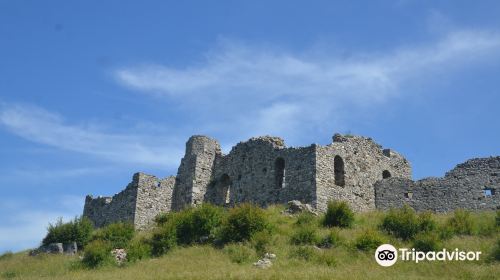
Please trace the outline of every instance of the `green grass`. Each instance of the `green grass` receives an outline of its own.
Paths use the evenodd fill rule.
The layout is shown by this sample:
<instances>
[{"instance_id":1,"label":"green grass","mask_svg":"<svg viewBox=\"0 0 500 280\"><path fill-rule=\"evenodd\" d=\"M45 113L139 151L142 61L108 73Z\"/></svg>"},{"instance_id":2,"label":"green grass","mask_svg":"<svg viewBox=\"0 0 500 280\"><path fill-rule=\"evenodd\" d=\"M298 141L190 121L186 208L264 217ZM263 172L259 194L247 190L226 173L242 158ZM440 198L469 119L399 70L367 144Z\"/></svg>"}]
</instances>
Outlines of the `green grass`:
<instances>
[{"instance_id":1,"label":"green grass","mask_svg":"<svg viewBox=\"0 0 500 280\"><path fill-rule=\"evenodd\" d=\"M367 231L376 231L388 242L398 247L411 247L414 241L404 241L380 230L379 226L384 216L383 212L356 213L354 224L349 228L334 228L342 242L337 246L320 249L311 245L294 245L291 238L300 226L314 227L319 237L326 237L333 229L320 226L320 216L307 225L297 225L297 218L280 214L282 206L272 206L265 210L272 228L272 232L269 242L266 246L267 250L278 255L272 267L266 270L257 269L251 264L260 258L251 241L240 243L230 243L221 248L210 245L177 246L161 257L144 259L118 267L109 265L94 269L83 268L79 256L70 257L66 256L42 255L35 257L28 256L27 252L20 252L0 259L0 279L196 279L403 279L496 279L500 272L500 262L487 259L500 237L498 227L492 231L490 226L483 225L491 222L494 226L496 213L492 212L471 213L472 219L482 226L478 226L471 235L457 234L442 241L442 246L451 249L482 251L481 261L475 262L468 261L430 262L415 263L398 261L394 266L386 268L379 266L373 258L373 250L364 251L356 249L356 239ZM453 214L433 215L439 226L444 225Z\"/></svg>"}]
</instances>

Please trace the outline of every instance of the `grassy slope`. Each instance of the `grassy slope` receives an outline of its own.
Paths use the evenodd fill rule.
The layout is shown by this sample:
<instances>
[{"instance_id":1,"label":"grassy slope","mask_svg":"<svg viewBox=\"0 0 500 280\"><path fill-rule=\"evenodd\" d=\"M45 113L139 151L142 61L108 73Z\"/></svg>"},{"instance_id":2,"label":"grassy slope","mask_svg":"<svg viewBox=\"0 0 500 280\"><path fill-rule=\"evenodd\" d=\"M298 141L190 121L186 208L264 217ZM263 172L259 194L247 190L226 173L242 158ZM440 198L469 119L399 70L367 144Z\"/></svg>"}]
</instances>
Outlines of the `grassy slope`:
<instances>
[{"instance_id":1,"label":"grassy slope","mask_svg":"<svg viewBox=\"0 0 500 280\"><path fill-rule=\"evenodd\" d=\"M293 231L296 218L279 214L282 208L272 207L267 210L276 228L271 251L278 256L271 269L263 270L255 268L251 263L257 260L257 256L242 264L234 263L225 251L208 246L196 246L185 248L177 248L161 258L146 260L120 267L105 267L95 270L87 270L79 267L78 257L52 256L29 257L25 252L18 253L11 257L0 260L0 278L11 279L124 279L399 279L403 278L408 279L500 279L500 266L499 262L489 262L485 260L499 235L485 236L465 236L455 237L445 242L444 247L451 249L457 248L464 250L483 251L483 259L478 262L423 262L418 264L398 261L393 267L385 268L378 266L374 260L371 252L367 253L353 249L352 242L365 228L375 228L381 218L381 214L377 212L367 213L357 215L356 224L352 229L344 229L339 232L345 241L345 245L336 248L314 251L318 254L327 254L333 256L335 264L331 266L315 262L292 258L289 253L297 247L290 245L289 237ZM478 222L492 221L495 213L481 213L473 215ZM411 247L411 245L387 236L388 242L398 247ZM326 234L329 229L320 229L320 235ZM439 215L437 220L443 220L447 216Z\"/></svg>"}]
</instances>

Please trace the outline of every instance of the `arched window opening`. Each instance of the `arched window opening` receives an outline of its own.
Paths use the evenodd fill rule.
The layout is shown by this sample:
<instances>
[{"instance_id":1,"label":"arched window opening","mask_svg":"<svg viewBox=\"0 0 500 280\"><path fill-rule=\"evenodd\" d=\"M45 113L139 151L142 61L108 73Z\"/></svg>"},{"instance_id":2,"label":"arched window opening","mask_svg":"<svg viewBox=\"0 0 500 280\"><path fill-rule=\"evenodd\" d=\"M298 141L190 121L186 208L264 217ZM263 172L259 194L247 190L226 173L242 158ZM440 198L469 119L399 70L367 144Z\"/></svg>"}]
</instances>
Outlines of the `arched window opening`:
<instances>
[{"instance_id":1,"label":"arched window opening","mask_svg":"<svg viewBox=\"0 0 500 280\"><path fill-rule=\"evenodd\" d=\"M285 187L285 160L282 158L280 157L276 159L275 164L275 185L276 189L280 189Z\"/></svg>"},{"instance_id":2,"label":"arched window opening","mask_svg":"<svg viewBox=\"0 0 500 280\"><path fill-rule=\"evenodd\" d=\"M384 179L389 178L391 177L391 173L387 170L384 170L382 173L383 180Z\"/></svg>"},{"instance_id":3,"label":"arched window opening","mask_svg":"<svg viewBox=\"0 0 500 280\"><path fill-rule=\"evenodd\" d=\"M337 154L334 159L334 168L335 184L339 186L344 186L345 184L345 178L344 163L343 159L339 156Z\"/></svg>"},{"instance_id":4,"label":"arched window opening","mask_svg":"<svg viewBox=\"0 0 500 280\"><path fill-rule=\"evenodd\" d=\"M222 204L229 204L230 202L230 196L231 182L230 178L227 174L223 174L220 178L219 187L219 192L221 199Z\"/></svg>"}]
</instances>

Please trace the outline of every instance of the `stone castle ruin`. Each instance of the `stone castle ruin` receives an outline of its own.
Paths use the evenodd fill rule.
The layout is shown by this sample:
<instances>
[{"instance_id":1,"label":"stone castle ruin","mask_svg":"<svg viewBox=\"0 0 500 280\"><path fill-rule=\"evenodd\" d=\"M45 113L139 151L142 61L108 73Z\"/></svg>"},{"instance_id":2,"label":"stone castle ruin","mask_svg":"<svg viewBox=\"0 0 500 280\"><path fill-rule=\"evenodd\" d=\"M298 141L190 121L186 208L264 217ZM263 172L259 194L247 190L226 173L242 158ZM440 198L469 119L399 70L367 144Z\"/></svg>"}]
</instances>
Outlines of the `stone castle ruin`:
<instances>
[{"instance_id":1,"label":"stone castle ruin","mask_svg":"<svg viewBox=\"0 0 500 280\"><path fill-rule=\"evenodd\" d=\"M471 160L459 165L443 178L430 178L414 182L411 178L411 165L403 156L390 149L384 149L370 138L355 136L335 134L331 144L324 146L314 144L307 147L287 147L281 138L267 136L249 139L234 146L228 154L224 156L217 141L205 136L193 136L186 142L186 151L176 175L162 179L142 173L134 174L132 181L124 190L112 197L86 197L83 215L91 219L97 227L118 221L131 222L139 229L147 228L159 213L179 210L202 203L210 203L223 206L233 206L239 203L249 202L262 206L285 203L294 200L309 204L318 211L324 211L329 200L343 200L348 202L355 211L362 211L399 207L406 203L417 210L449 211L456 208L477 209L496 209L500 207L497 190L500 190L500 157Z\"/></svg>"}]
</instances>

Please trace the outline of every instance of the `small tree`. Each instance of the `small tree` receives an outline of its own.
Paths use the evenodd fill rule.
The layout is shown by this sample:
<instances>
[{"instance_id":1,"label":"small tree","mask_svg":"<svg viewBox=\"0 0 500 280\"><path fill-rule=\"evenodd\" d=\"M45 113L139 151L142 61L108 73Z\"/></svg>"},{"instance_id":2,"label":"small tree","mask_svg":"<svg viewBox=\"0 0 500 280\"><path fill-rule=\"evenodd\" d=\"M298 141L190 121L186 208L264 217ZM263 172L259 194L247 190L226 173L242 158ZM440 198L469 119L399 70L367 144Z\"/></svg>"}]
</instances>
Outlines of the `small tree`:
<instances>
[{"instance_id":1,"label":"small tree","mask_svg":"<svg viewBox=\"0 0 500 280\"><path fill-rule=\"evenodd\" d=\"M47 230L47 234L42 241L42 245L47 245L51 243L65 243L76 242L79 249L84 248L86 244L90 241L93 230L93 224L88 218L84 217L75 217L73 220L67 223L63 223L62 218L59 218L55 224L49 224Z\"/></svg>"},{"instance_id":2,"label":"small tree","mask_svg":"<svg viewBox=\"0 0 500 280\"><path fill-rule=\"evenodd\" d=\"M228 216L224 221L221 228L221 240L224 242L241 242L250 240L254 234L268 229L268 221L265 212L259 207L249 204L241 204L229 210Z\"/></svg>"}]
</instances>

